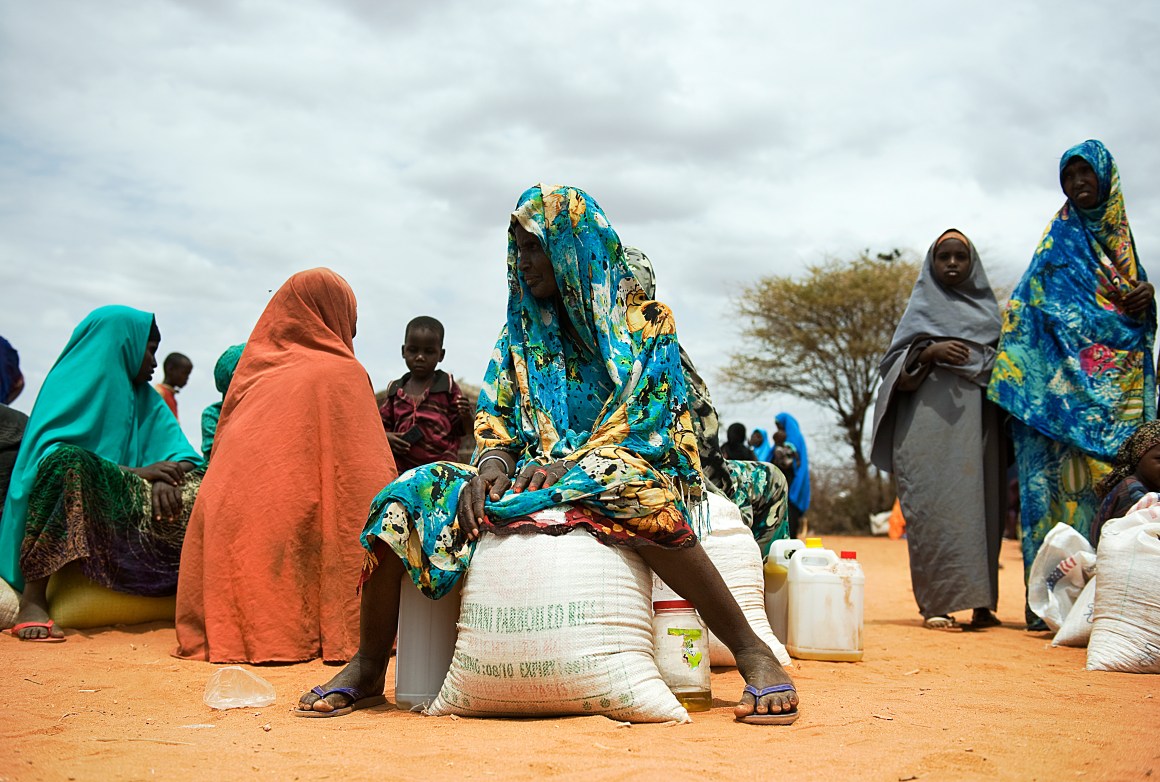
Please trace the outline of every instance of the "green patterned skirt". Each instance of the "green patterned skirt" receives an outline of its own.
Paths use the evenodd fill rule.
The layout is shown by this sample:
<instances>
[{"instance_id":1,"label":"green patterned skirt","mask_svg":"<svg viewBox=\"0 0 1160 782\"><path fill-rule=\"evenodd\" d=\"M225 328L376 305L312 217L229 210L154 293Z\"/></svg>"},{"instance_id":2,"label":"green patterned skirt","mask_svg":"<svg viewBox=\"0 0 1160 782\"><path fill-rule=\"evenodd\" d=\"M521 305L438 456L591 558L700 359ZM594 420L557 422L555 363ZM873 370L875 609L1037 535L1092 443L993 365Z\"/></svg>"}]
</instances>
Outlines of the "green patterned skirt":
<instances>
[{"instance_id":1,"label":"green patterned skirt","mask_svg":"<svg viewBox=\"0 0 1160 782\"><path fill-rule=\"evenodd\" d=\"M725 460L725 466L732 483L732 491L728 498L741 508L743 518L751 530L763 556L767 554L772 541L788 537L788 489L785 477L773 463L752 461Z\"/></svg>"},{"instance_id":2,"label":"green patterned skirt","mask_svg":"<svg viewBox=\"0 0 1160 782\"><path fill-rule=\"evenodd\" d=\"M29 498L26 530L20 554L20 565L27 581L45 578L74 560L79 560L84 574L95 583L120 592L145 596L175 595L183 538L202 474L199 470L188 475L182 489L184 509L180 518L172 521L152 519L151 483L111 462L75 446L59 446L40 463Z\"/></svg>"}]
</instances>

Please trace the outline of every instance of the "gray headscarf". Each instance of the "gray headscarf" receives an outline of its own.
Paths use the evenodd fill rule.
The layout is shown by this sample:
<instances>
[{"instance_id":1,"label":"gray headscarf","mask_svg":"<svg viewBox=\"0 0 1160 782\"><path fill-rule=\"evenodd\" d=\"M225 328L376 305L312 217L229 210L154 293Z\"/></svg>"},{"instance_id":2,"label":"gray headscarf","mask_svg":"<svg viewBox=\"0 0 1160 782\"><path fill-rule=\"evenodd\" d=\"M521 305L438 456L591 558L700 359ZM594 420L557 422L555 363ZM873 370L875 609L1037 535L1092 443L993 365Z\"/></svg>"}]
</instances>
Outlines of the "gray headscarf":
<instances>
[{"instance_id":1,"label":"gray headscarf","mask_svg":"<svg viewBox=\"0 0 1160 782\"><path fill-rule=\"evenodd\" d=\"M892 402L896 386L903 372L912 346L921 341L954 339L966 343L970 351L970 357L965 365L938 364L985 389L992 370L1001 329L1001 318L997 301L975 247L963 234L955 229L947 229L935 240L928 250L907 306L893 335L891 344L879 366L881 382L876 400L871 458L873 463L881 469L892 471L893 431ZM939 283L933 274L933 261L938 244L949 238L961 239L969 249L971 262L967 278L954 288L947 288Z\"/></svg>"},{"instance_id":2,"label":"gray headscarf","mask_svg":"<svg viewBox=\"0 0 1160 782\"><path fill-rule=\"evenodd\" d=\"M916 340L927 338L955 339L984 347L994 348L1000 338L1001 322L997 301L974 245L966 240L971 260L967 279L953 288L944 288L933 275L933 261L938 244L946 238L967 239L955 229L948 229L935 240L927 251L919 277L915 284L906 309L895 331L889 348L880 364L880 375L884 376L900 355L904 354ZM967 376L967 367L949 367ZM980 353L995 354L993 350Z\"/></svg>"}]
</instances>

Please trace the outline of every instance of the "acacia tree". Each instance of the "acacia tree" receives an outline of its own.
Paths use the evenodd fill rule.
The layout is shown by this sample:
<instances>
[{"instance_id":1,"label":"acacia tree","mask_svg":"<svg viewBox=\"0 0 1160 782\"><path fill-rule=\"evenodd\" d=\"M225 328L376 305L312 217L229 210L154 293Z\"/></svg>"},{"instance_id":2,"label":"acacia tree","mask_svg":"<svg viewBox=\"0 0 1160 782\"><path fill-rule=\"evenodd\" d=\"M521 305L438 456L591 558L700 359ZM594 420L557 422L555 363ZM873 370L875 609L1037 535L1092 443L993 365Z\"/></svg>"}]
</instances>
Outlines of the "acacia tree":
<instances>
[{"instance_id":1,"label":"acacia tree","mask_svg":"<svg viewBox=\"0 0 1160 782\"><path fill-rule=\"evenodd\" d=\"M744 319L741 351L733 354L723 380L741 396L750 400L771 392L786 393L824 406L835 414L852 453L859 494L865 497L870 472L863 448L864 428L878 381L878 365L890 343L893 332L905 308L919 267L913 259L897 250L872 256L866 251L852 261L831 260L808 268L803 278L763 277L743 290L737 304Z\"/></svg>"}]
</instances>

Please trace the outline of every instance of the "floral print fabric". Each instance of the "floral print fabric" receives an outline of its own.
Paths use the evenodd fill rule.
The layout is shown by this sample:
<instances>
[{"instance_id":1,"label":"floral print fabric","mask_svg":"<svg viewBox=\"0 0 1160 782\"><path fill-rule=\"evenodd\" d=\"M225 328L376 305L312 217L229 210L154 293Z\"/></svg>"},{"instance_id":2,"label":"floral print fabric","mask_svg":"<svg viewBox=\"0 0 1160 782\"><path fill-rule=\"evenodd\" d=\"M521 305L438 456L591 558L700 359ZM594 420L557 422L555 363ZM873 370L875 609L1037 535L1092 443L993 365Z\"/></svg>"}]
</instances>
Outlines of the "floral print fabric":
<instances>
[{"instance_id":1,"label":"floral print fabric","mask_svg":"<svg viewBox=\"0 0 1160 782\"><path fill-rule=\"evenodd\" d=\"M541 185L530 188L521 197L511 219L539 239L553 269L559 292L559 301L535 299L518 272L515 236L509 230L507 321L494 348L479 400L475 428L478 456L489 450L504 450L516 460L518 470L531 461L563 460L570 469L550 488L513 494L485 504L487 519L496 528L552 506L568 505L603 518L633 533L605 540L633 545L690 546L696 542L687 510L700 506L700 463L688 407L673 315L664 304L648 299L626 264L622 244L596 201L577 188ZM375 539L381 536L402 559L420 590L435 598L449 590L469 561L475 545L464 540L455 517L458 495L475 468L441 462L410 470L376 496L361 540L373 557Z\"/></svg>"},{"instance_id":2,"label":"floral print fabric","mask_svg":"<svg viewBox=\"0 0 1160 782\"><path fill-rule=\"evenodd\" d=\"M1028 269L1011 296L1004 317L999 350L988 391L989 398L1023 422L1053 440L1065 443L1105 462L1112 461L1120 444L1142 422L1156 417L1156 389L1152 355L1156 318L1154 302L1143 315L1130 315L1121 308L1121 297L1147 277L1137 258L1114 160L1101 142L1091 140L1065 151L1060 163L1060 172L1072 158L1080 157L1091 165L1099 180L1102 203L1087 211L1067 201L1049 224Z\"/></svg>"}]
</instances>

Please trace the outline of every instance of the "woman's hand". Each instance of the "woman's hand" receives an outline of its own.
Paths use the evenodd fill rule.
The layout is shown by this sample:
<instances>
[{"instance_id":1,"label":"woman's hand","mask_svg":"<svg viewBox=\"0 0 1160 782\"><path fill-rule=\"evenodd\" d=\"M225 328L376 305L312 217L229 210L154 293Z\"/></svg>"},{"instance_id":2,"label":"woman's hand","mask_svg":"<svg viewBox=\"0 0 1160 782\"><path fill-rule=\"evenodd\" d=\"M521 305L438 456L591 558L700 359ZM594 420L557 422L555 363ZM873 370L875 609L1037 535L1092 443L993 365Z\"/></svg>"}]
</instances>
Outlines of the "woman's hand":
<instances>
[{"instance_id":1,"label":"woman's hand","mask_svg":"<svg viewBox=\"0 0 1160 782\"><path fill-rule=\"evenodd\" d=\"M138 468L122 468L146 480L155 483L160 482L174 487L182 485L185 479L185 470L180 462L163 461Z\"/></svg>"},{"instance_id":2,"label":"woman's hand","mask_svg":"<svg viewBox=\"0 0 1160 782\"><path fill-rule=\"evenodd\" d=\"M558 482L570 468L569 464L562 460L557 460L546 465L533 461L528 463L516 478L513 487L513 492L518 493L525 491L533 491L551 486Z\"/></svg>"},{"instance_id":3,"label":"woman's hand","mask_svg":"<svg viewBox=\"0 0 1160 782\"><path fill-rule=\"evenodd\" d=\"M970 351L965 343L955 340L935 342L925 348L919 356L919 362L928 364L936 362L958 366L968 363Z\"/></svg>"},{"instance_id":4,"label":"woman's hand","mask_svg":"<svg viewBox=\"0 0 1160 782\"><path fill-rule=\"evenodd\" d=\"M152 507L154 520L160 520L175 521L181 517L183 509L183 501L181 489L162 480L157 480L152 483Z\"/></svg>"},{"instance_id":5,"label":"woman's hand","mask_svg":"<svg viewBox=\"0 0 1160 782\"><path fill-rule=\"evenodd\" d=\"M457 512L458 523L466 539L471 540L479 539L480 534L479 526L485 521L484 511L485 498L494 502L500 500L511 484L509 470L513 467L508 461L510 456L505 459L489 458L481 462L479 472L468 481L459 494Z\"/></svg>"},{"instance_id":6,"label":"woman's hand","mask_svg":"<svg viewBox=\"0 0 1160 782\"><path fill-rule=\"evenodd\" d=\"M1145 312L1154 298L1155 290L1153 285L1146 281L1139 281L1133 289L1123 297L1122 302L1124 310L1128 313L1133 315Z\"/></svg>"}]
</instances>

